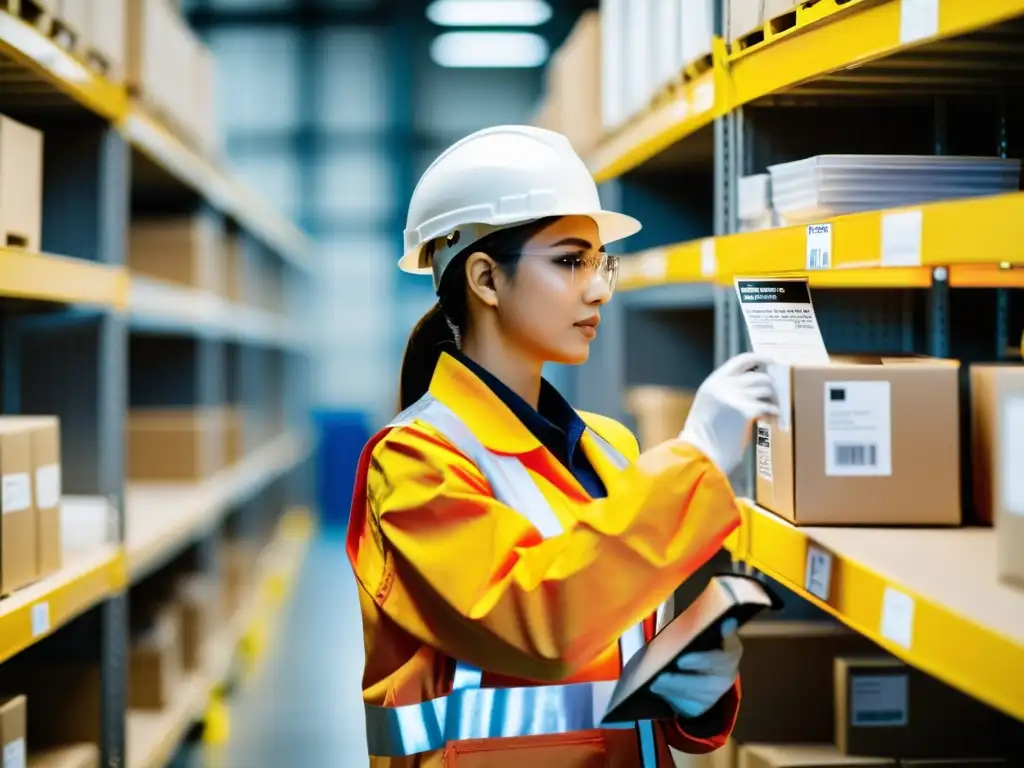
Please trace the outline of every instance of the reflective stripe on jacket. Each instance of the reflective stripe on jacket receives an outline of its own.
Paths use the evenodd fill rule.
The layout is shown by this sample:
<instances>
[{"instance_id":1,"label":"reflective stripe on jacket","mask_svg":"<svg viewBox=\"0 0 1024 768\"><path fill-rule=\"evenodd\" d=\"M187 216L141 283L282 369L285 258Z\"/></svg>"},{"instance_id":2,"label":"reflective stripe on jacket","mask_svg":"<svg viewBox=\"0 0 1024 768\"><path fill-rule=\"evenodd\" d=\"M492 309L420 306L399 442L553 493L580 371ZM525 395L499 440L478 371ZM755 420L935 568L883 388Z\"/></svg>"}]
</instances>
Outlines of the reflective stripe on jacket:
<instances>
[{"instance_id":1,"label":"reflective stripe on jacket","mask_svg":"<svg viewBox=\"0 0 1024 768\"><path fill-rule=\"evenodd\" d=\"M649 616L683 579L710 557L737 524L737 510L726 480L695 450L674 443L646 452L634 466L635 439L619 424L595 417L582 442L589 458L608 488L608 499L590 500L561 467L462 364L444 355L427 396L371 441L364 453L354 499L348 550L360 584L367 655L364 683L368 740L381 765L503 765L501 755L514 751L518 764L584 766L597 749L608 766L656 765L667 758L666 742L690 752L708 751L721 744L730 729L737 695L721 734L703 739L690 737L678 723L647 723L637 732L600 729L600 716L622 664L645 640L639 621Z\"/></svg>"}]
</instances>

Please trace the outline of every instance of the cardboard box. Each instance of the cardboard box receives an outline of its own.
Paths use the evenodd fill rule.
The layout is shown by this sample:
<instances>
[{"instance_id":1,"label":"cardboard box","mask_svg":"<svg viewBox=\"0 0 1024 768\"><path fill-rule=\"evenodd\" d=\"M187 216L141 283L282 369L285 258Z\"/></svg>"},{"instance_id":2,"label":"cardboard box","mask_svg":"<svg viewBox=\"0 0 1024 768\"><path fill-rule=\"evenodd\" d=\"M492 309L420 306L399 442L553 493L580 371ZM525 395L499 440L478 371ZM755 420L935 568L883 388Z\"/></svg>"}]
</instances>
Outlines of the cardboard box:
<instances>
[{"instance_id":1,"label":"cardboard box","mask_svg":"<svg viewBox=\"0 0 1024 768\"><path fill-rule=\"evenodd\" d=\"M224 439L224 466L235 466L245 455L244 433L245 411L239 406L225 406L223 413Z\"/></svg>"},{"instance_id":2,"label":"cardboard box","mask_svg":"<svg viewBox=\"0 0 1024 768\"><path fill-rule=\"evenodd\" d=\"M217 82L216 61L212 52L196 37L193 47L192 85L192 111L197 145L202 153L208 157L216 159L220 156L221 143L218 128L219 124L217 110Z\"/></svg>"},{"instance_id":3,"label":"cardboard box","mask_svg":"<svg viewBox=\"0 0 1024 768\"><path fill-rule=\"evenodd\" d=\"M0 670L0 684L4 691L20 691L31 704L33 711L41 714L28 719L28 742L36 747L84 742L98 744L102 738L101 721L101 675L99 665L52 661L5 664Z\"/></svg>"},{"instance_id":4,"label":"cardboard box","mask_svg":"<svg viewBox=\"0 0 1024 768\"><path fill-rule=\"evenodd\" d=\"M23 424L29 431L32 486L36 525L36 578L42 578L60 570L62 566L61 500L62 490L60 424L58 416L5 416L4 419L16 424Z\"/></svg>"},{"instance_id":5,"label":"cardboard box","mask_svg":"<svg viewBox=\"0 0 1024 768\"><path fill-rule=\"evenodd\" d=\"M24 694L0 700L0 744L2 744L2 766L24 767L26 763L27 745L27 703Z\"/></svg>"},{"instance_id":6,"label":"cardboard box","mask_svg":"<svg viewBox=\"0 0 1024 768\"><path fill-rule=\"evenodd\" d=\"M131 271L143 276L164 280L182 285L210 290L218 290L217 269L216 262L220 233L213 217L202 215L187 217L173 217L132 220L129 233L128 254L128 266Z\"/></svg>"},{"instance_id":7,"label":"cardboard box","mask_svg":"<svg viewBox=\"0 0 1024 768\"><path fill-rule=\"evenodd\" d=\"M88 41L93 0L57 0L56 6L53 10L56 16L69 28L79 36L80 44L82 40Z\"/></svg>"},{"instance_id":8,"label":"cardboard box","mask_svg":"<svg viewBox=\"0 0 1024 768\"><path fill-rule=\"evenodd\" d=\"M248 542L242 540L224 541L220 553L221 567L222 603L221 608L225 618L231 618L241 607L253 582L258 555L256 548Z\"/></svg>"},{"instance_id":9,"label":"cardboard box","mask_svg":"<svg viewBox=\"0 0 1024 768\"><path fill-rule=\"evenodd\" d=\"M554 103L559 111L556 121L560 131L569 139L577 153L584 154L593 149L599 142L603 132L601 128L601 22L599 12L586 10L581 16L565 41L553 58L550 68L550 91L555 97Z\"/></svg>"},{"instance_id":10,"label":"cardboard box","mask_svg":"<svg viewBox=\"0 0 1024 768\"><path fill-rule=\"evenodd\" d=\"M0 248L15 247L33 251L41 250L43 182L43 135L40 131L0 115Z\"/></svg>"},{"instance_id":11,"label":"cardboard box","mask_svg":"<svg viewBox=\"0 0 1024 768\"><path fill-rule=\"evenodd\" d=\"M159 109L166 108L175 82L175 66L179 80L181 62L174 59L174 26L175 14L167 0L127 0L125 47L125 80L130 90L136 94L140 94L148 104ZM95 0L101 4L107 0Z\"/></svg>"},{"instance_id":12,"label":"cardboard box","mask_svg":"<svg viewBox=\"0 0 1024 768\"><path fill-rule=\"evenodd\" d=\"M181 625L179 615L174 611L169 609L161 612L153 627L132 643L129 655L129 681L128 704L130 708L146 710L163 710L171 704L175 690L179 687L182 677Z\"/></svg>"},{"instance_id":13,"label":"cardboard box","mask_svg":"<svg viewBox=\"0 0 1024 768\"><path fill-rule=\"evenodd\" d=\"M87 38L90 48L102 57L107 66L106 78L118 84L125 81L128 52L128 26L129 0L87 0L89 7L89 18L87 30ZM137 0L130 0L135 4Z\"/></svg>"},{"instance_id":14,"label":"cardboard box","mask_svg":"<svg viewBox=\"0 0 1024 768\"><path fill-rule=\"evenodd\" d=\"M205 479L224 466L223 424L223 411L218 408L199 409L181 408L163 409L134 409L128 412L126 477L131 481L154 482L195 482Z\"/></svg>"},{"instance_id":15,"label":"cardboard box","mask_svg":"<svg viewBox=\"0 0 1024 768\"><path fill-rule=\"evenodd\" d=\"M48 748L39 750L33 749L28 758L28 768L100 768L100 760L98 747L93 744L75 744Z\"/></svg>"},{"instance_id":16,"label":"cardboard box","mask_svg":"<svg viewBox=\"0 0 1024 768\"><path fill-rule=\"evenodd\" d=\"M208 639L217 623L218 618L217 613L218 605L216 587L210 580L198 575L192 575L179 580L176 590L176 603L179 614L181 637L181 660L183 669L187 672L198 672L204 668L205 654Z\"/></svg>"},{"instance_id":17,"label":"cardboard box","mask_svg":"<svg viewBox=\"0 0 1024 768\"><path fill-rule=\"evenodd\" d=\"M971 460L973 476L974 513L981 523L996 525L997 563L1000 578L1007 582L1024 586L1024 477L1021 472L1024 462L1024 365L973 365L970 369L971 407Z\"/></svg>"},{"instance_id":18,"label":"cardboard box","mask_svg":"<svg viewBox=\"0 0 1024 768\"><path fill-rule=\"evenodd\" d=\"M739 752L739 768L859 768L868 766L882 768L897 768L897 762L893 759L844 755L832 744L804 745L764 744L742 746Z\"/></svg>"},{"instance_id":19,"label":"cardboard box","mask_svg":"<svg viewBox=\"0 0 1024 768\"><path fill-rule=\"evenodd\" d=\"M37 518L32 489L32 451L31 429L28 424L17 419L0 418L0 473L2 477L2 522L0 526L0 594L5 596L37 579Z\"/></svg>"},{"instance_id":20,"label":"cardboard box","mask_svg":"<svg viewBox=\"0 0 1024 768\"><path fill-rule=\"evenodd\" d=\"M960 486L958 361L923 358L835 357L830 364L796 366L789 370L787 415L757 423L756 502L797 525L958 525L961 520Z\"/></svg>"},{"instance_id":21,"label":"cardboard box","mask_svg":"<svg viewBox=\"0 0 1024 768\"><path fill-rule=\"evenodd\" d=\"M626 394L625 410L636 419L638 439L642 450L646 450L665 441L676 438L684 425L695 395L693 391L679 388L651 385L629 387Z\"/></svg>"},{"instance_id":22,"label":"cardboard box","mask_svg":"<svg viewBox=\"0 0 1024 768\"><path fill-rule=\"evenodd\" d=\"M998 747L1010 720L962 693L892 657L880 656L840 657L835 661L835 742L841 751L850 754L908 758L963 757L998 753Z\"/></svg>"},{"instance_id":23,"label":"cardboard box","mask_svg":"<svg viewBox=\"0 0 1024 768\"><path fill-rule=\"evenodd\" d=\"M743 702L731 737L740 744L756 742L791 743L832 742L835 723L833 685L835 658L874 652L877 647L869 640L836 623L821 621L753 621L741 628L740 633L744 648L740 669L743 692ZM780 705L780 691L785 691L784 705Z\"/></svg>"}]
</instances>

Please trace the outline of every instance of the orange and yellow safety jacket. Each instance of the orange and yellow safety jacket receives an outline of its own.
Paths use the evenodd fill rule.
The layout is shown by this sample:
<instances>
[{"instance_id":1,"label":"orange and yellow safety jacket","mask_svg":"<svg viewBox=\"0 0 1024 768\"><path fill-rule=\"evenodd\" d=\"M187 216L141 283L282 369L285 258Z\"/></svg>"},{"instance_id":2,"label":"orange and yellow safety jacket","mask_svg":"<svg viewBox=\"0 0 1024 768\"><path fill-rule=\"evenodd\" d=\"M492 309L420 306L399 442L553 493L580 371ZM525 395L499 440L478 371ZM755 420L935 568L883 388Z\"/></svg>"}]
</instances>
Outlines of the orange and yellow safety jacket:
<instances>
[{"instance_id":1,"label":"orange and yellow safety jacket","mask_svg":"<svg viewBox=\"0 0 1024 768\"><path fill-rule=\"evenodd\" d=\"M359 584L366 655L363 687L371 765L472 768L514 766L581 768L594 765L612 768L671 766L668 746L693 754L721 747L731 731L739 701L739 684L704 719L642 722L628 728L601 727L601 713L624 662L654 635L654 614L675 588L713 555L739 523L739 511L727 479L697 449L674 440L639 454L635 437L616 421L586 413L580 446L606 490L605 498L592 498L578 480L468 365L445 353L440 360L427 395L369 441L358 470L346 548Z\"/></svg>"}]
</instances>

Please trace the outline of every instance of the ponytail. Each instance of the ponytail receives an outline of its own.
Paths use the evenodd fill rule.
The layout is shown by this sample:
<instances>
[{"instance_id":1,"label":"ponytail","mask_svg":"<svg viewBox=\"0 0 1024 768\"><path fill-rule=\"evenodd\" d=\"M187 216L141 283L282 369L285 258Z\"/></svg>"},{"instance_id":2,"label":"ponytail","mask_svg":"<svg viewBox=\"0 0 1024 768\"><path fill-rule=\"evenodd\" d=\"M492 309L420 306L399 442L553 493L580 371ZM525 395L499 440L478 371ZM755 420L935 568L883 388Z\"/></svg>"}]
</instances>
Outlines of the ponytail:
<instances>
[{"instance_id":1,"label":"ponytail","mask_svg":"<svg viewBox=\"0 0 1024 768\"><path fill-rule=\"evenodd\" d=\"M406 347L401 367L399 393L399 411L404 410L421 398L428 390L435 369L442 352L447 348L453 350L457 348L455 336L438 301L433 305L419 321L412 331Z\"/></svg>"},{"instance_id":2,"label":"ponytail","mask_svg":"<svg viewBox=\"0 0 1024 768\"><path fill-rule=\"evenodd\" d=\"M481 251L487 253L509 276L513 275L524 246L534 236L560 217L546 217L496 231L466 246L446 267L438 292L439 300L420 320L412 331L403 357L399 386L399 411L405 410L427 393L434 371L442 353L446 350L457 350L460 344L452 325L464 336L468 320L467 291L465 276L465 266L470 253Z\"/></svg>"}]
</instances>

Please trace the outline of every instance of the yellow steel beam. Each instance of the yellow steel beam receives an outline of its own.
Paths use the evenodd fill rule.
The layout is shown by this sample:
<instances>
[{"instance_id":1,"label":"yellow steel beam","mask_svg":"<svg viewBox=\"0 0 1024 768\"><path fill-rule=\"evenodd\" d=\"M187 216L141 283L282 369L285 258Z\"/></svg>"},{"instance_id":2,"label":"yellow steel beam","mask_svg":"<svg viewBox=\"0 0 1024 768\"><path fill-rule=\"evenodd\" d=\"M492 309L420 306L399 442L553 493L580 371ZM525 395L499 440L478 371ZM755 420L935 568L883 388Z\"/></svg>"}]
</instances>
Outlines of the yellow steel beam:
<instances>
[{"instance_id":1,"label":"yellow steel beam","mask_svg":"<svg viewBox=\"0 0 1024 768\"><path fill-rule=\"evenodd\" d=\"M1016 718L1024 721L1024 696L1020 685L1024 677L1024 594L997 582L994 561L994 532L990 529L959 529L935 530L798 528L748 502L747 545L736 556L909 663ZM831 558L831 577L826 591L807 589L808 552L812 547ZM986 600L976 599L983 591Z\"/></svg>"},{"instance_id":2,"label":"yellow steel beam","mask_svg":"<svg viewBox=\"0 0 1024 768\"><path fill-rule=\"evenodd\" d=\"M110 82L87 67L81 62L33 27L4 11L0 11L0 55L12 59L37 77L85 108L108 120L117 120L124 114L127 104L127 97L124 87ZM0 83L0 94L4 87Z\"/></svg>"},{"instance_id":3,"label":"yellow steel beam","mask_svg":"<svg viewBox=\"0 0 1024 768\"><path fill-rule=\"evenodd\" d=\"M125 587L127 581L124 554L120 548L111 545L69 563L60 571L0 601L0 662L8 660Z\"/></svg>"}]
</instances>

